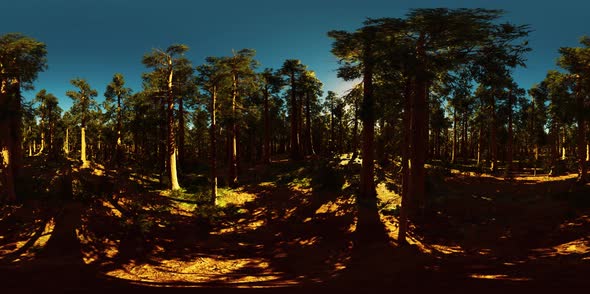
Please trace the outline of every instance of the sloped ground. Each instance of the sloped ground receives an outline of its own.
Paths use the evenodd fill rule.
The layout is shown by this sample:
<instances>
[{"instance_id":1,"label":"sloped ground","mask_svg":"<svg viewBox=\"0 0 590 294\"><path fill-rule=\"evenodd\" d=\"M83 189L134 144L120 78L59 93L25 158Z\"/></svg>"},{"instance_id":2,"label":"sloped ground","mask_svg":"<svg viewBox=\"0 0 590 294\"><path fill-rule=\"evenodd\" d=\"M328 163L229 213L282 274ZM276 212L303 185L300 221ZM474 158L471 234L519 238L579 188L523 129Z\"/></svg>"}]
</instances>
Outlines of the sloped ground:
<instances>
[{"instance_id":1,"label":"sloped ground","mask_svg":"<svg viewBox=\"0 0 590 294\"><path fill-rule=\"evenodd\" d=\"M363 203L357 205L353 195L354 178L338 178L346 172L343 167L303 166L280 162L270 170L261 169L248 171L243 188L224 191L220 201L222 208L208 208L188 194L170 195L154 189L157 184L126 171L116 177L99 167L93 170L72 170L73 200L58 194L64 193L64 169L58 166L31 170L32 178L51 184L28 191L44 197L27 197L21 206L5 206L0 217L0 273L3 289L77 290L103 292L110 290L192 290L220 292L238 288L242 291L264 290L268 292L324 292L332 289L356 291L372 288L431 290L449 292L467 290L575 288L589 287L587 275L590 271L590 194L588 186L575 186L572 177L554 178L536 177L507 180L491 177L471 177L456 175L442 178L430 191L431 196L426 211L411 222L410 247L396 247L397 223L395 213L377 214L376 207ZM382 203L398 204L400 199L381 184L378 192Z\"/></svg>"}]
</instances>

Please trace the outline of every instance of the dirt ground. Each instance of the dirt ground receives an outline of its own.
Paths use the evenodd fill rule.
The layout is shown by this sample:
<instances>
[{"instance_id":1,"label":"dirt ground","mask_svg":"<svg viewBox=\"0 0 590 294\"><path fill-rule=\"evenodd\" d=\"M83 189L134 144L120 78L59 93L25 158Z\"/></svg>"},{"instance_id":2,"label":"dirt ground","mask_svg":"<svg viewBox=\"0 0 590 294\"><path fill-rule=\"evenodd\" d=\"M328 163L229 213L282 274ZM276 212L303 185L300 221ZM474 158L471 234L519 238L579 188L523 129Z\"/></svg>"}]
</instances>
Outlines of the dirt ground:
<instances>
[{"instance_id":1,"label":"dirt ground","mask_svg":"<svg viewBox=\"0 0 590 294\"><path fill-rule=\"evenodd\" d=\"M457 292L494 292L507 290L590 289L590 187L575 184L575 176L553 177L546 176L502 178L455 174L444 177L429 188L428 207L411 221L409 246L399 247L397 241L397 219L395 213L379 213L371 205L356 204L353 187L345 184L342 189L315 189L313 182L301 181L295 184L287 179L252 183L227 193L222 210L195 210L195 204L149 188L140 178L129 175L130 180L115 181L99 169L81 171L73 169L73 190L87 191L73 199L28 197L22 204L3 207L0 216L0 288L13 291L24 290L102 292L110 290L230 292L354 292L375 289ZM48 187L32 187L31 192L58 186L64 174L58 170L53 176L31 171L32 178L47 177ZM379 190L380 203L396 204L400 197L380 185Z\"/></svg>"}]
</instances>

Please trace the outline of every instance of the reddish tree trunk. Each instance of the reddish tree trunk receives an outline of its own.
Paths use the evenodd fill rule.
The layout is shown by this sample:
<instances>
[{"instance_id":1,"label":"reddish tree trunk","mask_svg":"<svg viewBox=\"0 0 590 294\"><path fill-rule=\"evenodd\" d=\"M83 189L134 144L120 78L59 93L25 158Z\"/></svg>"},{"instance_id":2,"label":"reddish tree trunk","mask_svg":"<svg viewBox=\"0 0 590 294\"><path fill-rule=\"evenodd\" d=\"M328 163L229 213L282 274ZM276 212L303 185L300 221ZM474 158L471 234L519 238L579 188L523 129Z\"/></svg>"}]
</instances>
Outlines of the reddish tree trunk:
<instances>
[{"instance_id":1,"label":"reddish tree trunk","mask_svg":"<svg viewBox=\"0 0 590 294\"><path fill-rule=\"evenodd\" d=\"M411 160L411 176L409 190L412 198L416 203L418 207L423 207L425 198L425 169L424 167L426 154L427 136L427 123L426 121L428 108L427 107L427 88L428 82L425 77L425 68L420 68L416 77L413 94L412 124L413 130L412 129L411 143L412 147L410 156ZM422 38L419 39L417 47L417 53L421 60L425 55Z\"/></svg>"},{"instance_id":2,"label":"reddish tree trunk","mask_svg":"<svg viewBox=\"0 0 590 294\"><path fill-rule=\"evenodd\" d=\"M363 80L363 94L362 117L363 127L362 134L363 138L362 151L362 163L360 181L360 199L373 199L376 197L376 193L374 179L374 139L375 117L374 111L375 103L373 95L373 70L371 46L370 42L366 43L365 50Z\"/></svg>"}]
</instances>

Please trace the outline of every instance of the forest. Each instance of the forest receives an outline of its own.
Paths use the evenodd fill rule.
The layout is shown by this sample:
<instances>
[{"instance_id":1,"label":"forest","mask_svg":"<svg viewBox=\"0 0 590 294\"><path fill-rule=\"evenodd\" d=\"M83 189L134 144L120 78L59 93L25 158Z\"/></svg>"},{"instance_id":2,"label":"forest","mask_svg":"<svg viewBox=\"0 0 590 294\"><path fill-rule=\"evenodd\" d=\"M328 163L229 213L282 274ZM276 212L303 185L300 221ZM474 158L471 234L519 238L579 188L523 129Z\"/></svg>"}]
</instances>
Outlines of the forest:
<instances>
[{"instance_id":1,"label":"forest","mask_svg":"<svg viewBox=\"0 0 590 294\"><path fill-rule=\"evenodd\" d=\"M590 37L581 35L578 47L561 47L553 70L530 89L521 88L514 78L514 69L526 66L531 26L500 21L505 11L486 9L421 8L408 11L403 18L369 18L354 31L333 30L325 33L332 43L331 53L339 60L337 77L353 86L342 95L326 88L305 60L286 59L280 68L261 68L255 49L230 50L198 61L186 58L192 44L174 44L134 57L145 66L141 89L130 89L123 75L115 72L107 85L91 85L85 78L71 77L71 89L61 94L39 89L33 99L24 99L22 92L33 89L39 74L47 69L47 48L43 41L15 32L0 37L0 289L91 290L199 289L216 291L240 288L300 292L306 290L417 289L574 288L590 288L590 189L587 172L590 155ZM72 108L62 110L59 101L71 100Z\"/></svg>"}]
</instances>

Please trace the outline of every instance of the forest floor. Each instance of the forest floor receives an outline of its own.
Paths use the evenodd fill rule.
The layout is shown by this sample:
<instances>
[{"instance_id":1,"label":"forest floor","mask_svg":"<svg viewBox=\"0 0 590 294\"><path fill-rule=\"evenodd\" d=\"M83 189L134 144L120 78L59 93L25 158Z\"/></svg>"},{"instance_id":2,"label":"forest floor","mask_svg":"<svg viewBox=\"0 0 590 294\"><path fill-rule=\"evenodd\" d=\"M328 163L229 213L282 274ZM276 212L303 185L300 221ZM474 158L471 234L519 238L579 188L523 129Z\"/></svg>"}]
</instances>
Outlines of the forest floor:
<instances>
[{"instance_id":1,"label":"forest floor","mask_svg":"<svg viewBox=\"0 0 590 294\"><path fill-rule=\"evenodd\" d=\"M538 176L517 176L509 178L453 173L432 174L428 182L428 200L425 209L410 222L409 246L399 247L397 241L397 213L400 200L387 173L378 187L379 199L375 213L381 224L361 233L360 227L367 217L354 197L356 168L319 160L297 164L277 160L271 167L256 167L244 172L240 189L220 188L218 207L204 205L206 176L188 173L182 180L186 188L181 192L169 193L152 177L141 176L129 170L109 171L98 165L82 170L44 162L41 158L31 159L26 170L28 181L19 195L25 195L21 204L2 206L0 213L0 288L14 290L38 290L100 292L107 290L205 291L322 292L333 290L342 292L372 289L407 289L443 292L495 292L505 290L590 289L590 185L576 185L574 175L558 177Z\"/></svg>"}]
</instances>

